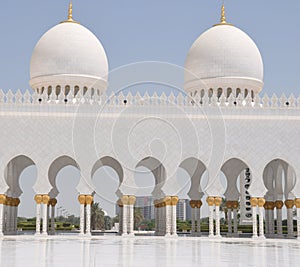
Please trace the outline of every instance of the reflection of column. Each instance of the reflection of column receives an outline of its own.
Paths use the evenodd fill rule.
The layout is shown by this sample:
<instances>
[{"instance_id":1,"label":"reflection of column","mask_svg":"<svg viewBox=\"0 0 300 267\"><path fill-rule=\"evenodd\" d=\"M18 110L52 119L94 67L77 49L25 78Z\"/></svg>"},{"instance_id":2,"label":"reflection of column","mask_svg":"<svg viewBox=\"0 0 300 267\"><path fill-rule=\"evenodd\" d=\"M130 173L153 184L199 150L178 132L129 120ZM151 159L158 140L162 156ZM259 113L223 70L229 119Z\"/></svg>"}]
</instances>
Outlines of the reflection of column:
<instances>
[{"instance_id":1,"label":"reflection of column","mask_svg":"<svg viewBox=\"0 0 300 267\"><path fill-rule=\"evenodd\" d=\"M209 237L214 237L214 224L213 220L214 206L213 207L214 203L214 197L207 197L207 199L206 200L209 206Z\"/></svg>"},{"instance_id":2,"label":"reflection of column","mask_svg":"<svg viewBox=\"0 0 300 267\"><path fill-rule=\"evenodd\" d=\"M250 202L252 207L252 238L257 238L257 209L258 199L256 198L251 198Z\"/></svg>"},{"instance_id":3,"label":"reflection of column","mask_svg":"<svg viewBox=\"0 0 300 267\"><path fill-rule=\"evenodd\" d=\"M3 236L3 229L4 231L3 227L4 215L3 217L4 213L4 205L6 201L6 195L1 194L0 197L0 236Z\"/></svg>"},{"instance_id":4,"label":"reflection of column","mask_svg":"<svg viewBox=\"0 0 300 267\"><path fill-rule=\"evenodd\" d=\"M48 228L47 230L48 222L48 212L47 214L48 209L48 205L50 198L48 195L43 195L42 199L43 205L43 230L42 234L45 235L49 234L47 232Z\"/></svg>"},{"instance_id":5,"label":"reflection of column","mask_svg":"<svg viewBox=\"0 0 300 267\"><path fill-rule=\"evenodd\" d=\"M85 221L85 202L86 196L84 195L79 195L78 198L78 200L80 204L80 234L78 235L84 235Z\"/></svg>"},{"instance_id":6,"label":"reflection of column","mask_svg":"<svg viewBox=\"0 0 300 267\"><path fill-rule=\"evenodd\" d=\"M129 227L128 231L129 235L133 236L134 234L134 205L136 201L136 197L134 196L128 196L129 213Z\"/></svg>"},{"instance_id":7,"label":"reflection of column","mask_svg":"<svg viewBox=\"0 0 300 267\"><path fill-rule=\"evenodd\" d=\"M295 199L295 204L297 211L296 209L297 213L297 238L300 239L300 198L296 198L298 199ZM1 231L0 234L1 236Z\"/></svg>"},{"instance_id":8,"label":"reflection of column","mask_svg":"<svg viewBox=\"0 0 300 267\"><path fill-rule=\"evenodd\" d=\"M35 195L34 200L35 200L37 205L36 206L36 233L34 234L39 235L40 235L40 229L41 213L40 215L41 211L41 204L43 199L42 195Z\"/></svg>"},{"instance_id":9,"label":"reflection of column","mask_svg":"<svg viewBox=\"0 0 300 267\"><path fill-rule=\"evenodd\" d=\"M294 204L294 200L287 200L286 199L285 204L287 208L287 221L288 237L290 238L294 236L293 225L293 209L292 211Z\"/></svg>"},{"instance_id":10,"label":"reflection of column","mask_svg":"<svg viewBox=\"0 0 300 267\"><path fill-rule=\"evenodd\" d=\"M276 202L275 200L276 212L276 223L277 233L277 237L281 237L282 235L282 213L283 201L279 200L277 200Z\"/></svg>"},{"instance_id":11,"label":"reflection of column","mask_svg":"<svg viewBox=\"0 0 300 267\"><path fill-rule=\"evenodd\" d=\"M259 215L259 237L261 238L265 238L264 233L264 216L263 216L265 200L264 198L258 198Z\"/></svg>"},{"instance_id":12,"label":"reflection of column","mask_svg":"<svg viewBox=\"0 0 300 267\"><path fill-rule=\"evenodd\" d=\"M220 197L215 197L214 201L215 207L216 227L216 237L221 237L220 230L220 206L222 202L222 198Z\"/></svg>"},{"instance_id":13,"label":"reflection of column","mask_svg":"<svg viewBox=\"0 0 300 267\"><path fill-rule=\"evenodd\" d=\"M198 211L197 214L197 236L201 236L201 210L202 202L201 200L197 200L196 205Z\"/></svg>"},{"instance_id":14,"label":"reflection of column","mask_svg":"<svg viewBox=\"0 0 300 267\"><path fill-rule=\"evenodd\" d=\"M195 219L196 215L195 213L196 209L195 208L196 204L194 200L192 200L190 201L191 211L191 234L194 235L195 233Z\"/></svg>"},{"instance_id":15,"label":"reflection of column","mask_svg":"<svg viewBox=\"0 0 300 267\"><path fill-rule=\"evenodd\" d=\"M54 235L55 233L55 207L57 203L57 200L54 198L53 197L50 201L51 209L51 234Z\"/></svg>"},{"instance_id":16,"label":"reflection of column","mask_svg":"<svg viewBox=\"0 0 300 267\"><path fill-rule=\"evenodd\" d=\"M93 202L93 196L91 195L86 195L86 199L85 197L86 203L86 234L87 236L91 236L91 206Z\"/></svg>"},{"instance_id":17,"label":"reflection of column","mask_svg":"<svg viewBox=\"0 0 300 267\"><path fill-rule=\"evenodd\" d=\"M234 227L233 232L236 237L238 234L238 225L237 210L239 205L238 201L234 201L232 202L233 214L233 215L234 224L233 229Z\"/></svg>"},{"instance_id":18,"label":"reflection of column","mask_svg":"<svg viewBox=\"0 0 300 267\"><path fill-rule=\"evenodd\" d=\"M177 221L176 206L178 202L179 198L176 196L172 196L171 199L171 207L170 205L171 213L171 235L176 236L177 236Z\"/></svg>"}]
</instances>

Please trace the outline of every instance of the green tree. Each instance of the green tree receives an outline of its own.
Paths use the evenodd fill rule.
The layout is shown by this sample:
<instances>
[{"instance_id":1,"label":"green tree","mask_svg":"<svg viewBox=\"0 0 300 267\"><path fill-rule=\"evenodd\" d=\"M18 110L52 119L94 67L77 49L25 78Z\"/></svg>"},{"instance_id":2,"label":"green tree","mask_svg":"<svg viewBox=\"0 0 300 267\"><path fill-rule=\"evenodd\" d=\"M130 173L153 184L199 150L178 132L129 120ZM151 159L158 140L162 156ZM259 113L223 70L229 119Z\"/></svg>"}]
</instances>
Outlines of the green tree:
<instances>
[{"instance_id":1,"label":"green tree","mask_svg":"<svg viewBox=\"0 0 300 267\"><path fill-rule=\"evenodd\" d=\"M91 205L91 229L94 230L100 230L105 229L105 220L104 218L105 216L104 212L100 206L99 203L96 202Z\"/></svg>"},{"instance_id":2,"label":"green tree","mask_svg":"<svg viewBox=\"0 0 300 267\"><path fill-rule=\"evenodd\" d=\"M134 228L137 229L138 229L139 226L144 219L144 217L142 213L140 208L134 208Z\"/></svg>"}]
</instances>

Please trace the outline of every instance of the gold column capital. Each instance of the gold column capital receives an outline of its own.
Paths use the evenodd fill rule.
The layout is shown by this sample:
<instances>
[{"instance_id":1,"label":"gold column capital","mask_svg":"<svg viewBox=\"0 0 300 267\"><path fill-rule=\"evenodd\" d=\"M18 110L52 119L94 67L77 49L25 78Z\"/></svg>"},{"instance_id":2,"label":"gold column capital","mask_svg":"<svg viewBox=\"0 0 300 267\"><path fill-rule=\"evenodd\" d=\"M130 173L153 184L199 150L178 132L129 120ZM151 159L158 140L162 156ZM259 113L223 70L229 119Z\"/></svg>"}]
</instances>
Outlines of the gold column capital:
<instances>
[{"instance_id":1,"label":"gold column capital","mask_svg":"<svg viewBox=\"0 0 300 267\"><path fill-rule=\"evenodd\" d=\"M34 200L35 200L37 204L41 204L43 200L43 196L41 194L37 194L36 196L35 194Z\"/></svg>"},{"instance_id":2,"label":"gold column capital","mask_svg":"<svg viewBox=\"0 0 300 267\"><path fill-rule=\"evenodd\" d=\"M275 205L276 209L282 209L283 205L284 205L283 201L279 200L277 200L276 202L275 200Z\"/></svg>"},{"instance_id":3,"label":"gold column capital","mask_svg":"<svg viewBox=\"0 0 300 267\"><path fill-rule=\"evenodd\" d=\"M56 206L57 202L57 199L56 198L52 198L52 200L51 198L49 202L52 207Z\"/></svg>"},{"instance_id":4,"label":"gold column capital","mask_svg":"<svg viewBox=\"0 0 300 267\"><path fill-rule=\"evenodd\" d=\"M166 206L170 206L172 201L172 200L171 196L166 196L163 200L163 201L165 205Z\"/></svg>"},{"instance_id":5,"label":"gold column capital","mask_svg":"<svg viewBox=\"0 0 300 267\"><path fill-rule=\"evenodd\" d=\"M121 198L121 200L123 204L124 205L128 205L129 199L128 195L123 195Z\"/></svg>"},{"instance_id":6,"label":"gold column capital","mask_svg":"<svg viewBox=\"0 0 300 267\"><path fill-rule=\"evenodd\" d=\"M207 202L209 206L213 206L214 204L214 197L210 197L212 196L208 197L207 196L206 202Z\"/></svg>"},{"instance_id":7,"label":"gold column capital","mask_svg":"<svg viewBox=\"0 0 300 267\"><path fill-rule=\"evenodd\" d=\"M215 206L220 206L222 202L222 198L220 197L216 197L215 196L214 201Z\"/></svg>"},{"instance_id":8,"label":"gold column capital","mask_svg":"<svg viewBox=\"0 0 300 267\"><path fill-rule=\"evenodd\" d=\"M47 204L48 206L48 204L50 200L50 199L49 195L42 195L42 200L43 204Z\"/></svg>"},{"instance_id":9,"label":"gold column capital","mask_svg":"<svg viewBox=\"0 0 300 267\"><path fill-rule=\"evenodd\" d=\"M84 195L79 195L78 198L79 203L81 204L85 204L86 200L86 196Z\"/></svg>"},{"instance_id":10,"label":"gold column capital","mask_svg":"<svg viewBox=\"0 0 300 267\"><path fill-rule=\"evenodd\" d=\"M197 200L190 200L189 205L190 203L191 208L195 208L196 206L196 204Z\"/></svg>"},{"instance_id":11,"label":"gold column capital","mask_svg":"<svg viewBox=\"0 0 300 267\"><path fill-rule=\"evenodd\" d=\"M294 205L294 200L285 200L285 204L288 209L292 209Z\"/></svg>"},{"instance_id":12,"label":"gold column capital","mask_svg":"<svg viewBox=\"0 0 300 267\"><path fill-rule=\"evenodd\" d=\"M180 199L176 196L172 196L171 199L171 206L176 206L179 200Z\"/></svg>"},{"instance_id":13,"label":"gold column capital","mask_svg":"<svg viewBox=\"0 0 300 267\"><path fill-rule=\"evenodd\" d=\"M128 196L128 204L130 205L134 205L136 201L136 197L132 195Z\"/></svg>"},{"instance_id":14,"label":"gold column capital","mask_svg":"<svg viewBox=\"0 0 300 267\"><path fill-rule=\"evenodd\" d=\"M6 202L6 197L7 199L6 195L2 194L0 194L0 204L5 204Z\"/></svg>"},{"instance_id":15,"label":"gold column capital","mask_svg":"<svg viewBox=\"0 0 300 267\"><path fill-rule=\"evenodd\" d=\"M90 205L92 204L93 200L93 196L91 195L86 195L85 200L85 204Z\"/></svg>"},{"instance_id":16,"label":"gold column capital","mask_svg":"<svg viewBox=\"0 0 300 267\"><path fill-rule=\"evenodd\" d=\"M117 204L121 209L123 207L123 203L122 203L121 199L118 199Z\"/></svg>"},{"instance_id":17,"label":"gold column capital","mask_svg":"<svg viewBox=\"0 0 300 267\"><path fill-rule=\"evenodd\" d=\"M266 202L264 198L258 198L258 205L259 207L263 207L265 203Z\"/></svg>"},{"instance_id":18,"label":"gold column capital","mask_svg":"<svg viewBox=\"0 0 300 267\"><path fill-rule=\"evenodd\" d=\"M238 209L239 205L239 202L237 201L232 201L232 208L234 209Z\"/></svg>"},{"instance_id":19,"label":"gold column capital","mask_svg":"<svg viewBox=\"0 0 300 267\"><path fill-rule=\"evenodd\" d=\"M256 207L258 204L258 199L254 197L252 197L250 201L252 207Z\"/></svg>"},{"instance_id":20,"label":"gold column capital","mask_svg":"<svg viewBox=\"0 0 300 267\"><path fill-rule=\"evenodd\" d=\"M201 208L202 204L203 204L201 200L197 200L196 202L196 206L197 208Z\"/></svg>"},{"instance_id":21,"label":"gold column capital","mask_svg":"<svg viewBox=\"0 0 300 267\"><path fill-rule=\"evenodd\" d=\"M296 198L294 202L297 209L300 208L300 198Z\"/></svg>"},{"instance_id":22,"label":"gold column capital","mask_svg":"<svg viewBox=\"0 0 300 267\"><path fill-rule=\"evenodd\" d=\"M228 209L232 209L232 205L233 203L232 202L234 201L226 201L226 206Z\"/></svg>"}]
</instances>

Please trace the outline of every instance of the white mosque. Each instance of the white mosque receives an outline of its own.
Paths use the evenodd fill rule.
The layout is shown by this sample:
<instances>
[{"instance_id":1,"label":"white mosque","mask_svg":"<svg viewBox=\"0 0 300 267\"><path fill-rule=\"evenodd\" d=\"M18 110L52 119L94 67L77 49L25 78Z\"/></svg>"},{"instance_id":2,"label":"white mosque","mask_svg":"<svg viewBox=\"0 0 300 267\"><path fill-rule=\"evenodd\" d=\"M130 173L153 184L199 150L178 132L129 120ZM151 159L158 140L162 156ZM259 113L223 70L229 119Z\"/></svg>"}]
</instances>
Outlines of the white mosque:
<instances>
[{"instance_id":1,"label":"white mosque","mask_svg":"<svg viewBox=\"0 0 300 267\"><path fill-rule=\"evenodd\" d=\"M252 224L254 238L283 237L282 225L283 211L287 214L288 237L300 236L300 130L300 98L282 96L262 97L263 81L263 63L261 55L254 41L244 32L226 21L224 5L220 22L202 34L194 43L188 52L185 65L184 88L183 93L158 96L154 91L152 95L113 94L108 96L106 92L109 78L108 62L104 48L93 33L72 18L72 4L70 4L68 19L52 28L41 37L33 51L30 67L30 83L33 92L0 92L0 126L2 130L0 141L0 222L0 235L17 234L17 221L19 198L22 193L19 184L19 176L25 168L34 164L37 169L37 179L34 185L36 208L36 236L54 233L54 222L56 198L59 193L55 182L59 171L66 166L74 166L80 171L81 177L77 186L80 215L80 235L91 235L90 223L91 207L95 190L93 179L94 173L100 168L107 166L115 170L119 178L119 185L117 193L120 210L120 234L124 236L133 235L134 208L136 187L134 176L136 168L140 166L148 168L155 178L155 187L152 193L155 203L156 236L176 236L176 210L179 188L176 179L176 172L180 167L187 172L191 180L191 186L188 194L192 211L192 235L201 235L200 223L202 200L209 204L209 237L220 237L220 205L223 197L227 199L229 235L237 235L237 208L241 211L240 224ZM297 212L297 235L293 228L293 210L296 206ZM220 173L226 177L226 185L220 181ZM205 174L207 182L204 187L201 182Z\"/></svg>"}]
</instances>

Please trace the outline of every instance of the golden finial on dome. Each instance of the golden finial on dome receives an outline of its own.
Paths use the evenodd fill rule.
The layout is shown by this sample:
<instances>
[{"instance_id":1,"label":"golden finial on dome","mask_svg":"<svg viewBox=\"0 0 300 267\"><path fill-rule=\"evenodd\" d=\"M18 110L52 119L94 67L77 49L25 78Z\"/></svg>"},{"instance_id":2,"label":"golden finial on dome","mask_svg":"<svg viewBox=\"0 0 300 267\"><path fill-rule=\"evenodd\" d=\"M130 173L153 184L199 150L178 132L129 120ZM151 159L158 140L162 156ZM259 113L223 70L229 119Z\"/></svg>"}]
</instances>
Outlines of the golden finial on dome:
<instances>
[{"instance_id":1,"label":"golden finial on dome","mask_svg":"<svg viewBox=\"0 0 300 267\"><path fill-rule=\"evenodd\" d=\"M76 23L80 23L73 20L73 9L72 0L70 0L69 4L68 13L68 19L62 22L62 23L69 22Z\"/></svg>"},{"instance_id":2,"label":"golden finial on dome","mask_svg":"<svg viewBox=\"0 0 300 267\"><path fill-rule=\"evenodd\" d=\"M221 10L221 16L220 23L219 23L213 26L224 25L233 25L229 23L227 23L225 13L225 6L224 2L223 2Z\"/></svg>"}]
</instances>

